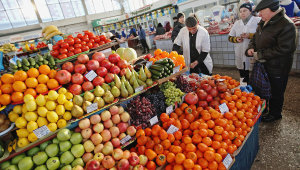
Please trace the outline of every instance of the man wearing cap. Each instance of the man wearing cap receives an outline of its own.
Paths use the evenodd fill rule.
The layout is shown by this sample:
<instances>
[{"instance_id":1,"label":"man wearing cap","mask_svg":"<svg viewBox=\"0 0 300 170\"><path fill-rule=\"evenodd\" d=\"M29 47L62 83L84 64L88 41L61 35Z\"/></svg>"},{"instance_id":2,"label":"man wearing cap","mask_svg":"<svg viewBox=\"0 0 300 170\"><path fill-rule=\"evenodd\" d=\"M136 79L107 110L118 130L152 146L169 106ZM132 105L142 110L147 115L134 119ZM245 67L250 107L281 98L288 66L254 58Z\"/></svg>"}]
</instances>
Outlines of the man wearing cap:
<instances>
[{"instance_id":1,"label":"man wearing cap","mask_svg":"<svg viewBox=\"0 0 300 170\"><path fill-rule=\"evenodd\" d=\"M253 16L252 13L252 5L249 3L245 3L240 6L239 15L241 19L235 22L229 34L228 40L233 43L234 43L235 49L235 63L239 71L240 75L244 82L248 82L249 80L249 70L251 70L252 66L250 62L250 58L245 56L245 51L248 47L248 45L253 36L256 31L257 25L260 22L261 18Z\"/></svg>"},{"instance_id":2,"label":"man wearing cap","mask_svg":"<svg viewBox=\"0 0 300 170\"><path fill-rule=\"evenodd\" d=\"M177 37L174 42L173 49L174 50L178 52L182 47L183 51L183 57L184 55L186 65L190 67L190 72L193 73L202 73L207 75L211 75L213 66L212 60L209 54L210 48L210 40L209 35L206 29L199 25L198 21L195 17L191 16L186 19L185 24L186 26L181 29Z\"/></svg>"},{"instance_id":3,"label":"man wearing cap","mask_svg":"<svg viewBox=\"0 0 300 170\"><path fill-rule=\"evenodd\" d=\"M286 87L288 79L288 75L291 69L293 61L293 55L296 49L296 28L293 22L289 19L285 13L285 10L279 7L279 0L262 0L256 7L255 11L259 12L259 16L263 19L259 24L255 34L253 38L250 42L247 50L245 55L253 57L257 60L263 63L268 75L271 87L271 97L269 101L269 113L262 117L262 121L267 122L272 122L282 118L281 114L283 105L284 98L284 94Z\"/></svg>"},{"instance_id":4,"label":"man wearing cap","mask_svg":"<svg viewBox=\"0 0 300 170\"><path fill-rule=\"evenodd\" d=\"M178 13L176 19L177 17L177 20L176 25L174 22L174 27L172 28L174 28L172 32L171 38L173 42L174 42L174 41L178 34L182 27L183 28L185 26L184 24L185 20L184 22L185 17L184 13Z\"/></svg>"}]
</instances>

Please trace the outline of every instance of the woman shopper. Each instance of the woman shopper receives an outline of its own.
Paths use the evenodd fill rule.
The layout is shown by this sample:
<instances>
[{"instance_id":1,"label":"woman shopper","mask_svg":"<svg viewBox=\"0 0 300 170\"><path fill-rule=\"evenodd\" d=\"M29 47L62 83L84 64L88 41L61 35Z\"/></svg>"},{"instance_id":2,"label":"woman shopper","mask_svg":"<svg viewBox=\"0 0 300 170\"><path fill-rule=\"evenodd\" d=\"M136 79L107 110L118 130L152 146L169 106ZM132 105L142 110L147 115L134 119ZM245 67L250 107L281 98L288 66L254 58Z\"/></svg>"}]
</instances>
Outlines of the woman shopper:
<instances>
[{"instance_id":1,"label":"woman shopper","mask_svg":"<svg viewBox=\"0 0 300 170\"><path fill-rule=\"evenodd\" d=\"M247 57L246 58L245 52L248 47L248 45L253 36L256 31L257 25L260 22L261 18L252 16L252 5L249 3L245 3L240 6L239 14L240 16L240 20L236 21L233 26L229 34L228 40L233 43L234 43L235 49L235 63L239 71L240 75L244 82L249 82L249 72L252 68L252 64L250 62L251 58Z\"/></svg>"}]
</instances>

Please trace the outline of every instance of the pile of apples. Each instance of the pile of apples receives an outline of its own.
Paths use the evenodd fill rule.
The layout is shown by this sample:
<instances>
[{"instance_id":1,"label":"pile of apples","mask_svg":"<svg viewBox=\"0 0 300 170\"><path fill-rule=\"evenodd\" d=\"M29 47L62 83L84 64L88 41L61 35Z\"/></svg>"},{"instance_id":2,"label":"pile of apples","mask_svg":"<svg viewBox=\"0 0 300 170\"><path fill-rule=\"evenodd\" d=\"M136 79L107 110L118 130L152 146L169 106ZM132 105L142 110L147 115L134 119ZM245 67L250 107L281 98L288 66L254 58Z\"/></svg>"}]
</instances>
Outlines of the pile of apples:
<instances>
[{"instance_id":1,"label":"pile of apples","mask_svg":"<svg viewBox=\"0 0 300 170\"><path fill-rule=\"evenodd\" d=\"M123 76L126 72L126 68L131 68L132 66L126 62L126 60L121 59L119 55L115 53L110 55L106 58L102 52L96 52L92 55L92 59L89 59L89 56L85 54L81 54L77 57L77 61L75 63L67 62L62 65L62 70L69 72L71 77L66 77L72 85L70 85L69 90L74 94L80 94L84 91L88 91L93 90L95 86L100 85L100 86L104 83L110 83L114 80L114 76ZM92 70L98 75L91 83L85 76L85 74Z\"/></svg>"}]
</instances>

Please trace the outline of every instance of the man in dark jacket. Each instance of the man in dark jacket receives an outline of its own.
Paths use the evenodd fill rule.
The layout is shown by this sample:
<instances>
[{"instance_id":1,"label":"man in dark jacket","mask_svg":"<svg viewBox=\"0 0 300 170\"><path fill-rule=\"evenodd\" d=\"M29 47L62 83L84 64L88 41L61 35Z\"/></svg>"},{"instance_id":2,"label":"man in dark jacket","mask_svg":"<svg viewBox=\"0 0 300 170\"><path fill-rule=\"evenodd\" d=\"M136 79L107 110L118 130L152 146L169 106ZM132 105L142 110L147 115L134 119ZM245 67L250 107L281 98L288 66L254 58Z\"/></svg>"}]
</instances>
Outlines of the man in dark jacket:
<instances>
[{"instance_id":1,"label":"man in dark jacket","mask_svg":"<svg viewBox=\"0 0 300 170\"><path fill-rule=\"evenodd\" d=\"M172 41L173 43L176 38L181 28L182 28L186 25L184 25L185 21L185 17L184 13L178 13L177 16L178 21L177 22L176 27L174 24L174 29L173 29L171 37Z\"/></svg>"},{"instance_id":2,"label":"man in dark jacket","mask_svg":"<svg viewBox=\"0 0 300 170\"><path fill-rule=\"evenodd\" d=\"M258 61L263 62L269 78L271 87L271 97L269 101L269 112L267 115L263 116L262 121L267 122L271 122L282 118L281 114L283 105L284 98L284 94L286 87L288 79L288 75L291 69L293 61L293 55L295 51L296 47L296 28L294 24L286 15L284 9L279 7L279 0L262 0L257 6L255 10L260 13L258 14L262 19L258 25L257 30L246 51L246 56L253 56L255 60L260 60Z\"/></svg>"}]
</instances>

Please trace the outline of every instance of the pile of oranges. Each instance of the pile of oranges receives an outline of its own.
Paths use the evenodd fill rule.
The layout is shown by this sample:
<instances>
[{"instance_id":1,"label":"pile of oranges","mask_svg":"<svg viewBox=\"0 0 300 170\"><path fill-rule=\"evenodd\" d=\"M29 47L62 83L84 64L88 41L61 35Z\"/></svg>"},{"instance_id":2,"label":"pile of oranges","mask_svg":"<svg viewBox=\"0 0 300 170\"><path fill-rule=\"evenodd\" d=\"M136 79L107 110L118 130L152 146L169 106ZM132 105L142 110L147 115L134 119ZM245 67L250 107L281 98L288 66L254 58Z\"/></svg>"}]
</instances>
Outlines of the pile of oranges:
<instances>
[{"instance_id":1,"label":"pile of oranges","mask_svg":"<svg viewBox=\"0 0 300 170\"><path fill-rule=\"evenodd\" d=\"M224 81L229 89L233 89L239 86L240 84L240 82L236 80L229 76L221 76L218 74L211 76L216 79L224 79Z\"/></svg>"},{"instance_id":2,"label":"pile of oranges","mask_svg":"<svg viewBox=\"0 0 300 170\"><path fill-rule=\"evenodd\" d=\"M174 112L169 115L163 112L160 116L161 125L155 125L151 128L141 129L136 132L137 142L137 146L133 149L139 154L143 154L147 156L149 160L146 166L150 170L167 163L166 170L177 169L193 169L197 170L204 169L226 169L222 161L229 154L233 154L242 144L254 124L253 117L259 113L257 109L262 102L259 97L251 93L242 92L236 88L233 93L221 95L222 103L226 103L230 111L222 114L217 110L210 107L204 108L184 103L174 110ZM172 125L176 126L179 130L172 134L167 134L168 128Z\"/></svg>"},{"instance_id":3,"label":"pile of oranges","mask_svg":"<svg viewBox=\"0 0 300 170\"><path fill-rule=\"evenodd\" d=\"M1 76L0 87L0 104L3 105L7 105L11 103L21 102L23 101L23 97L27 94L32 94L30 95L35 96L38 94L42 94L46 93L49 89L54 89L58 87L59 85L58 81L55 78L56 72L55 70L51 70L49 66L47 65L41 65L38 69L34 68L30 68L27 72L20 70L14 73L14 75L10 74L5 74Z\"/></svg>"},{"instance_id":4,"label":"pile of oranges","mask_svg":"<svg viewBox=\"0 0 300 170\"><path fill-rule=\"evenodd\" d=\"M176 51L173 51L169 53L165 51L160 50L162 49L156 49L154 53L154 57L149 59L149 61L153 61L153 63L154 63L159 60L164 58L168 58L172 59L172 60L175 65L175 67L180 66L180 71L185 65L185 61L183 55L179 55Z\"/></svg>"}]
</instances>

